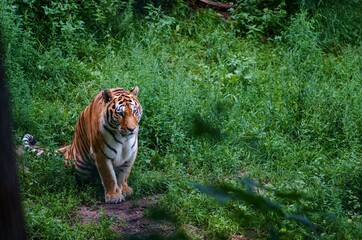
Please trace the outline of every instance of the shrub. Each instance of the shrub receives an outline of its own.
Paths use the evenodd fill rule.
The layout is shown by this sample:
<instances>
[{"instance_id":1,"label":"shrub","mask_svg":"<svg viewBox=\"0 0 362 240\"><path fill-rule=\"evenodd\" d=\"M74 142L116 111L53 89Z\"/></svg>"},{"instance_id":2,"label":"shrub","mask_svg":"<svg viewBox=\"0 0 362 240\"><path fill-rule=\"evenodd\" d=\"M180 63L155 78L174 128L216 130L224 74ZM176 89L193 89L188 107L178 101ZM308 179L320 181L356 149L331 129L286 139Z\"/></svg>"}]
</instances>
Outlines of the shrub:
<instances>
[{"instance_id":1,"label":"shrub","mask_svg":"<svg viewBox=\"0 0 362 240\"><path fill-rule=\"evenodd\" d=\"M261 36L266 37L273 36L280 33L280 32L286 24L288 15L287 12L286 4L284 0L279 1L261 0L248 0L246 1L236 1L235 6L231 10L232 27L238 34L243 35L248 34L246 35Z\"/></svg>"}]
</instances>

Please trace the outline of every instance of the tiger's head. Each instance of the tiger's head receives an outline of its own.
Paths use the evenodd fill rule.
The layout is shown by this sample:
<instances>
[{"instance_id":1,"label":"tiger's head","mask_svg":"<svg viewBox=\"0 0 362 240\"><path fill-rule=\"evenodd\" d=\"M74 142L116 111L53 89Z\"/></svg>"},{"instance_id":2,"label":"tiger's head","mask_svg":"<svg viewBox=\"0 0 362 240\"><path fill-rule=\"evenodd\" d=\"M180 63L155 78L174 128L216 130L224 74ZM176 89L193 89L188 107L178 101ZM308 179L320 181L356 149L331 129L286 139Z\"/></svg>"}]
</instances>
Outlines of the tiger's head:
<instances>
[{"instance_id":1,"label":"tiger's head","mask_svg":"<svg viewBox=\"0 0 362 240\"><path fill-rule=\"evenodd\" d=\"M102 91L102 97L105 104L107 105L106 118L107 125L113 129L118 129L119 133L123 136L128 136L133 134L137 134L139 130L139 126L138 124L141 118L142 114L142 108L137 98L139 89L137 85L136 87L129 91L119 88L109 89L111 90L106 89Z\"/></svg>"}]
</instances>

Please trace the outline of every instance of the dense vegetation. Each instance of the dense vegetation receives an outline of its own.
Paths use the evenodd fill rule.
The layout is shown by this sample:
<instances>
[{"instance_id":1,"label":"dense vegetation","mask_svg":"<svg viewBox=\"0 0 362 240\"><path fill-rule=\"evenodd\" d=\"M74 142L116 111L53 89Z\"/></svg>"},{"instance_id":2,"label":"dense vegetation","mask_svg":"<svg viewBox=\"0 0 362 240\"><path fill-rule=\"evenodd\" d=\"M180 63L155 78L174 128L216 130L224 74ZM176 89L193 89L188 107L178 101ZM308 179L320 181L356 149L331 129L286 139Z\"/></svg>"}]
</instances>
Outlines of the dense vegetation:
<instances>
[{"instance_id":1,"label":"dense vegetation","mask_svg":"<svg viewBox=\"0 0 362 240\"><path fill-rule=\"evenodd\" d=\"M117 86L129 89L137 84L140 88L140 100L145 111L141 124L139 155L129 181L136 191L132 199L160 193L162 207L173 213L180 229L191 236L203 235L212 239L227 238L232 235L253 238L279 237L285 239L321 238L326 239L362 239L362 85L361 2L357 0L331 1L279 1L259 0L237 1L227 20L211 9L192 9L183 2L173 1L72 1L3 0L0 6L1 37L5 43L6 71L11 97L15 143L20 145L23 134L29 132L36 136L40 145L46 146L49 151L70 142L78 115L99 90ZM64 167L60 156L44 156L39 157L26 154L18 158L19 172L28 236L35 239L62 239L117 238L109 227L112 219L101 218L99 224L82 224L74 215L74 210L81 205L91 205L103 200L101 187L97 184L78 186L72 171ZM285 212L305 217L315 224L312 228L272 211L266 211L239 198L221 203L213 197L199 190L206 186L217 186L226 191L251 189L272 202L280 204ZM191 225L200 229L190 234Z\"/></svg>"}]
</instances>

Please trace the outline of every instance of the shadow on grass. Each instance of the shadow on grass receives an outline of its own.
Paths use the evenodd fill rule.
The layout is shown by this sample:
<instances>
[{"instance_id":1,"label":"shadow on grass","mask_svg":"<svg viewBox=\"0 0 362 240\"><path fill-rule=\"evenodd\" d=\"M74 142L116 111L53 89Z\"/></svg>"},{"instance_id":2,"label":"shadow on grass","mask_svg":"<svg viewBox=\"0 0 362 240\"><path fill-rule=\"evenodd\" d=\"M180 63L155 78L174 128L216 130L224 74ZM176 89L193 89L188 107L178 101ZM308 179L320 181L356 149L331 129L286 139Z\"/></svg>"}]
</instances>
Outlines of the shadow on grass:
<instances>
[{"instance_id":1,"label":"shadow on grass","mask_svg":"<svg viewBox=\"0 0 362 240\"><path fill-rule=\"evenodd\" d=\"M148 228L135 234L130 234L125 236L125 239L130 240L139 240L143 239L160 240L167 240L171 239L186 240L191 239L187 235L182 229L178 228L177 220L175 216L165 209L158 206L153 206L148 209L145 217L148 221L160 224L157 229L152 229ZM160 225L162 226L160 229Z\"/></svg>"}]
</instances>

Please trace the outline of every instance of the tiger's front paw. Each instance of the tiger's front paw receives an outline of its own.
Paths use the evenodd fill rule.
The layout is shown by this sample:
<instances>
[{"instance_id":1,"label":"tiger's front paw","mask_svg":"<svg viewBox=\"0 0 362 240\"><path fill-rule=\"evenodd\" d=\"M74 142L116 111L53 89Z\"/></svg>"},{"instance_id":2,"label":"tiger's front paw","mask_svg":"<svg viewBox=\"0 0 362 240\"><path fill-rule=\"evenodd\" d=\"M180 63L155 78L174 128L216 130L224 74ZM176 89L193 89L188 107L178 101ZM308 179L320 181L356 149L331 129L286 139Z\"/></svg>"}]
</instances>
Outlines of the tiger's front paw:
<instances>
[{"instance_id":1,"label":"tiger's front paw","mask_svg":"<svg viewBox=\"0 0 362 240\"><path fill-rule=\"evenodd\" d=\"M105 196L105 203L110 204L114 204L119 203L125 200L125 198L120 190L121 189L116 189L119 190L113 193L106 193Z\"/></svg>"},{"instance_id":2,"label":"tiger's front paw","mask_svg":"<svg viewBox=\"0 0 362 240\"><path fill-rule=\"evenodd\" d=\"M133 194L133 189L127 185L123 185L122 188L122 192L124 196L129 196Z\"/></svg>"}]
</instances>

